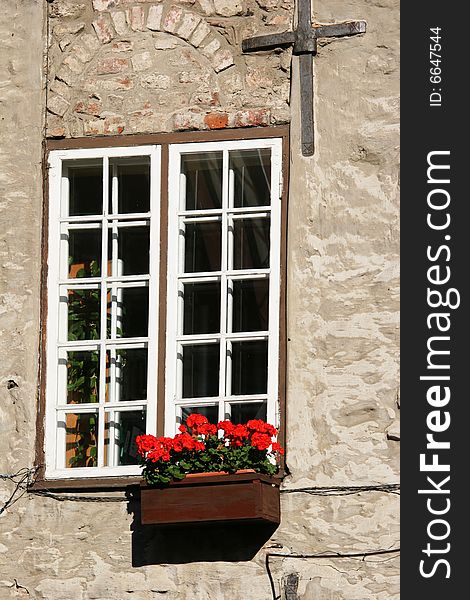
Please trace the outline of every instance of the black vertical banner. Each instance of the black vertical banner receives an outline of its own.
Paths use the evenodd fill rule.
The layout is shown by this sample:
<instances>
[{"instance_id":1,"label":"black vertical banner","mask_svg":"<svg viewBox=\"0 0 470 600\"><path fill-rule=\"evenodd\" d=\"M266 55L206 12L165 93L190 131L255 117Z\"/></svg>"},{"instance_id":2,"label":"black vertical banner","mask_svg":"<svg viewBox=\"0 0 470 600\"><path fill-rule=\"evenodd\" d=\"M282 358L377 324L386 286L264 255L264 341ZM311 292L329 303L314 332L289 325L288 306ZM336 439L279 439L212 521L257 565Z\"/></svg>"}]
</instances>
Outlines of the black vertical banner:
<instances>
[{"instance_id":1,"label":"black vertical banner","mask_svg":"<svg viewBox=\"0 0 470 600\"><path fill-rule=\"evenodd\" d=\"M466 542L470 532L468 513L469 493L467 483L470 473L470 398L465 379L470 372L470 354L467 341L469 335L470 193L466 184L470 174L470 152L468 148L470 104L467 98L468 65L467 36L463 33L469 10L466 3L450 4L430 0L425 3L401 3L401 166L402 180L401 203L401 342L402 482L401 509L402 536L401 549L401 600L462 598L468 596Z\"/></svg>"}]
</instances>

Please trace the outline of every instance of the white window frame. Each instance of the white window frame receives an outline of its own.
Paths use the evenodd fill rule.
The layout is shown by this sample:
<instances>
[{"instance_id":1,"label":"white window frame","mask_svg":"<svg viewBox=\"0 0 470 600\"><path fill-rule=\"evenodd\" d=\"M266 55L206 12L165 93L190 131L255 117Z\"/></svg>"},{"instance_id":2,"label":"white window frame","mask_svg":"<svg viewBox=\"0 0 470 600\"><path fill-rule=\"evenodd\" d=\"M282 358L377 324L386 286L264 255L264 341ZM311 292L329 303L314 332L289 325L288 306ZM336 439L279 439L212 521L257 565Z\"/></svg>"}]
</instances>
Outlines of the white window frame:
<instances>
[{"instance_id":1,"label":"white window frame","mask_svg":"<svg viewBox=\"0 0 470 600\"><path fill-rule=\"evenodd\" d=\"M144 146L65 150L52 150L49 155L49 225L48 248L46 374L45 471L45 479L140 475L140 465L104 466L105 411L112 415L114 410L133 410L145 408L147 433L156 434L158 351L159 262L161 147L153 145ZM119 220L140 218L150 221L150 256L148 276L107 277L107 239L109 226L108 216L109 159L150 156L150 213L119 215ZM109 403L104 398L106 385L103 364L100 369L100 404L66 404L66 398L60 398L59 384L65 390L64 383L59 376L59 355L67 350L99 349L101 362L106 360L105 351L112 347L141 348L148 347L147 400ZM106 339L106 310L101 309L100 341L69 342L61 338L67 317L59 300L62 289L101 285L101 306L106 302L107 284L118 283L130 286L146 281L149 289L149 309L148 338L119 338L111 341ZM63 244L61 249L61 233L63 225L78 222L83 223L101 221L102 235L102 255L101 274L100 278L74 279L63 278L64 271ZM103 159L103 211L99 219L91 217L65 217L63 208L68 192L68 179L62 175L63 161ZM68 413L94 413L98 407L98 467L65 467L65 427L58 428L59 418ZM109 218L110 223L117 223L117 219Z\"/></svg>"},{"instance_id":2,"label":"white window frame","mask_svg":"<svg viewBox=\"0 0 470 600\"><path fill-rule=\"evenodd\" d=\"M247 140L187 143L169 145L168 265L167 272L167 331L165 379L165 434L170 436L175 434L181 412L181 407L186 406L219 404L218 416L220 421L225 418L225 403L245 401L247 396L227 396L220 394L228 385L230 373L226 373L225 349L230 340L241 340L268 339L268 373L267 394L250 396L249 401L257 402L267 400L267 421L279 427L279 363L280 289L282 163L282 138L260 138ZM222 214L222 268L219 274L221 285L221 334L188 336L177 330L182 325L181 304L177 302L180 283L193 278L179 271L182 260L180 246L179 221L189 213L180 210L183 186L180 177L182 153L223 151L222 211L202 211L210 218L209 213ZM228 166L229 150L271 149L271 203L269 210L271 217L270 240L270 269L258 270L228 271L226 267L228 250L226 221L228 215L266 212L265 208L236 209L228 207L231 182ZM269 313L269 331L260 333L226 333L227 288L225 281L231 279L255 277L259 278L260 274L268 275L270 282ZM219 396L207 398L182 399L180 380L181 360L177 358L181 344L220 340L220 362ZM214 279L214 273L207 273L206 281ZM201 281L201 273L193 279ZM198 211L190 211L192 216Z\"/></svg>"},{"instance_id":3,"label":"white window frame","mask_svg":"<svg viewBox=\"0 0 470 600\"><path fill-rule=\"evenodd\" d=\"M248 398L249 403L267 399L267 421L280 427L279 373L281 254L281 215L283 137L261 137L252 139L168 144L168 240L166 294L166 333L158 331L159 317L160 256L162 146L157 144L64 150L50 150L48 160L48 247L46 360L45 381L45 422L44 443L46 479L92 478L101 479L110 476L137 476L141 474L140 465L104 466L104 441L98 451L98 467L65 467L65 428L59 436L59 414L99 411L99 439L104 440L105 413L109 410L135 410L145 406L147 413L147 433L156 435L157 428L163 425L164 435L171 436L177 432L178 421L177 406L192 405L193 401L177 401L177 347L184 336L178 334L178 286L182 273L178 273L180 201L180 163L182 153L221 151L223 155L223 220L229 214L241 217L247 213L270 213L270 269L259 270L221 271L221 280L269 277L269 328L268 332L228 333L225 329L215 336L224 341L239 340L268 339L268 376L267 393ZM67 279L61 251L61 233L66 224L101 222L102 232L108 228L108 168L110 158L149 156L151 160L150 212L120 215L118 220L139 218L150 221L149 325L148 338L121 338L106 341L106 322L101 322L99 341L69 342L59 336L64 327L64 303L60 302L60 289L101 285L102 303L107 297L103 282L129 285L141 283L145 276L107 277L104 262L107 253L102 252L101 277ZM147 401L104 403L105 386L101 366L100 404L66 404L67 397L59 398L59 385L66 389L59 376L59 359L66 349L74 350L99 348L101 361L106 360L103 350L112 347L148 347ZM269 208L257 207L242 209L228 209L229 180L228 159L230 150L271 149L271 203ZM103 159L103 212L101 216L65 217L60 203L68 194L68 179L63 176L63 161ZM221 396L208 399L209 404L219 403L219 419L224 419L224 402L247 401L247 396ZM165 390L164 424L157 424L157 392L164 384ZM158 381L158 347L165 346L165 383ZM227 227L222 227L223 264L227 264ZM226 286L221 285L226 302L221 301L221 322L226 322L227 299ZM221 377L227 377L222 352L225 345L221 344ZM102 235L103 251L107 243L107 233ZM201 335L202 342L214 336ZM203 405L204 401L199 398L196 403ZM165 333L166 340L158 340Z\"/></svg>"}]
</instances>

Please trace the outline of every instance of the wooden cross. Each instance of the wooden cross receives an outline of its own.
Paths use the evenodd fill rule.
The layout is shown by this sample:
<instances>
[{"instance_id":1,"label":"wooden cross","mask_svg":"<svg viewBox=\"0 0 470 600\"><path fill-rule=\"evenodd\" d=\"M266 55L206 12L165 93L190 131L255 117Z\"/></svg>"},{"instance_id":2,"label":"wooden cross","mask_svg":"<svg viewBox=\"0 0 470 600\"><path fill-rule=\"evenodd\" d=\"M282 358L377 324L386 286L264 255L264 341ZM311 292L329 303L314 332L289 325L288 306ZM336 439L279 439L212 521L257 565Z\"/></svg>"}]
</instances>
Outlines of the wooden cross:
<instances>
[{"instance_id":1,"label":"wooden cross","mask_svg":"<svg viewBox=\"0 0 470 600\"><path fill-rule=\"evenodd\" d=\"M297 29L280 33L249 38L242 41L242 51L247 52L254 51L293 44L293 54L299 55L300 82L301 122L301 137L302 155L311 156L314 152L313 80L313 57L317 52L317 38L350 36L366 32L366 21L350 21L341 23L312 26L311 15L311 0L297 0L298 8L298 20Z\"/></svg>"}]
</instances>

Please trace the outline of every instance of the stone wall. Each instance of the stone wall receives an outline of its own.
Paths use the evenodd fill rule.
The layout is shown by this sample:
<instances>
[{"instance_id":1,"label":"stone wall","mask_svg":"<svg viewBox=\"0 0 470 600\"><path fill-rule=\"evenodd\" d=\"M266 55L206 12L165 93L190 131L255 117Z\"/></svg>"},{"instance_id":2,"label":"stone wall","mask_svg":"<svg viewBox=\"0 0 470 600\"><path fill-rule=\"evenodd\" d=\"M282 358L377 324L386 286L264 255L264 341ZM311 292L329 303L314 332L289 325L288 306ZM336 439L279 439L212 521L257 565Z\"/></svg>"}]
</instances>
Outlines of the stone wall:
<instances>
[{"instance_id":1,"label":"stone wall","mask_svg":"<svg viewBox=\"0 0 470 600\"><path fill-rule=\"evenodd\" d=\"M50 7L50 43L48 83L48 135L53 137L113 134L255 126L289 122L289 78L290 50L285 50L266 56L242 56L240 52L241 40L257 32L266 33L289 27L293 13L291 0L186 0L182 2L143 0L101 0L70 2L56 0Z\"/></svg>"},{"instance_id":2,"label":"stone wall","mask_svg":"<svg viewBox=\"0 0 470 600\"><path fill-rule=\"evenodd\" d=\"M315 64L316 154L308 159L299 156L299 87L297 61L294 57L291 80L290 51L245 56L240 53L240 40L252 34L283 30L292 23L293 12L290 0L207 0L166 2L117 0L4 0L0 17L0 105L2 134L0 147L0 473L12 473L34 464L35 425L38 357L42 187L41 144L46 120L48 137L107 135L265 125L291 121L292 136L288 234L288 320L287 463L291 473L283 482L281 526L266 540L251 532L205 531L204 537L189 530L171 536L138 527L137 502L117 492L98 494L114 501L83 502L24 494L0 515L0 597L52 600L149 600L157 597L179 600L272 600L265 553L307 555L311 558L269 557L269 567L276 592L284 600L389 600L398 598L398 554L324 558L329 554L357 554L397 548L399 496L384 490L359 489L346 495L339 487L391 485L398 482L399 426L398 367L398 0L314 0L315 18L319 23L364 18L368 23L367 35L321 42ZM13 481L0 479L0 509L14 490ZM288 491L317 485L332 490L314 494ZM48 63L43 64L48 31Z\"/></svg>"}]
</instances>

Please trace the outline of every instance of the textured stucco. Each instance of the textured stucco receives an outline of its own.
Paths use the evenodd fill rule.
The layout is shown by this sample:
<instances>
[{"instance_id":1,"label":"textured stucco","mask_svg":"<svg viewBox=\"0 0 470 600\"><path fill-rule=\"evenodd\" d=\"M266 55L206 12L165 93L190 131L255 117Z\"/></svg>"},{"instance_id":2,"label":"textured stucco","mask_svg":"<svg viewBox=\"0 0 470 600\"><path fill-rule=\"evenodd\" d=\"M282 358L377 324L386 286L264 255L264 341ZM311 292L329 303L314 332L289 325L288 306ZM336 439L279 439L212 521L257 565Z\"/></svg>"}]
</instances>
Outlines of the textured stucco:
<instances>
[{"instance_id":1,"label":"textured stucco","mask_svg":"<svg viewBox=\"0 0 470 600\"><path fill-rule=\"evenodd\" d=\"M315 62L316 153L312 159L299 157L298 61L293 61L291 95L289 91L289 52L242 57L239 40L256 32L280 31L292 23L292 3L286 0L189 0L171 3L148 0L3 0L0 16L0 126L0 474L33 466L37 391L42 194L41 145L46 124L45 91L48 87L48 137L104 135L273 124L292 120L288 238L287 462L290 472L282 488L363 486L398 483L399 440L398 345L398 6L397 0L314 0L315 20L321 22L354 18L368 21L366 36L321 42ZM132 499L115 502L74 502L26 494L0 515L0 600L25 597L49 600L108 600L165 598L179 600L234 599L267 600L273 598L265 564L266 553L322 555L316 558L269 557L269 565L276 592L285 600L389 600L398 598L398 554L325 559L325 553L353 554L398 548L399 496L383 491L363 491L345 495L333 494L282 493L282 525L269 536L246 529L181 533L175 536L138 526L138 502ZM193 15L208 27L205 39L189 41ZM15 487L12 482L0 480L0 509ZM176 10L163 31L157 20L159 5L164 15ZM296 575L295 591L287 593L289 576ZM42 61L47 46L49 58L47 70ZM46 11L50 17L46 44Z\"/></svg>"}]
</instances>

